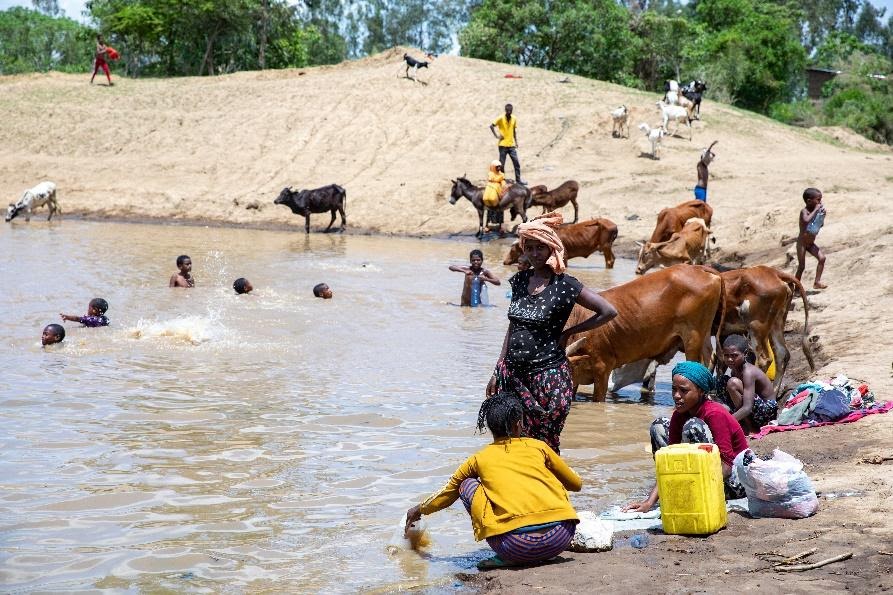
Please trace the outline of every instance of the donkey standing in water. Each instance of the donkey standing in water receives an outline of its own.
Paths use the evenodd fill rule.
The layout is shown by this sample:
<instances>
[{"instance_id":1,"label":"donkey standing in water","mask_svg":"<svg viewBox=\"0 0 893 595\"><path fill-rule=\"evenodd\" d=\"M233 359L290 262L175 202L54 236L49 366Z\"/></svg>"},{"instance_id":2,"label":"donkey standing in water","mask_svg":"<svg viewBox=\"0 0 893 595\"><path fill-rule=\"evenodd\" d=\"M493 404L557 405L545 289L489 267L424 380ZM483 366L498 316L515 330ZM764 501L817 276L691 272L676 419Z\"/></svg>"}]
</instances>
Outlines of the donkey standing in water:
<instances>
[{"instance_id":1,"label":"donkey standing in water","mask_svg":"<svg viewBox=\"0 0 893 595\"><path fill-rule=\"evenodd\" d=\"M479 227L476 237L483 237L484 213L485 207L483 201L483 188L475 186L464 177L460 177L452 181L450 204L454 205L463 196L469 200L478 212L479 220ZM516 183L509 186L501 199L499 205L494 210L503 211L510 208L511 217L513 221L519 214L523 222L527 222L526 210L530 207L532 200L530 190L525 186Z\"/></svg>"}]
</instances>

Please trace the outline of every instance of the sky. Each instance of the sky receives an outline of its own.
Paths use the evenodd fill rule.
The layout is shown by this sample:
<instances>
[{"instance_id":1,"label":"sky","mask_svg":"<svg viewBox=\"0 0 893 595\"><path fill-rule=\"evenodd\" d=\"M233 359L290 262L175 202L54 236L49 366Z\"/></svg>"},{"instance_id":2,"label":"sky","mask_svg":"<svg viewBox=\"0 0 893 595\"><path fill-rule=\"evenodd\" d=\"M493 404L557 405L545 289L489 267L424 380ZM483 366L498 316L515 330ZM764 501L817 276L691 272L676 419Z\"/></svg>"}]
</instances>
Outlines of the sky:
<instances>
[{"instance_id":1,"label":"sky","mask_svg":"<svg viewBox=\"0 0 893 595\"><path fill-rule=\"evenodd\" d=\"M82 22L85 20L81 14L84 9L85 4L85 0L59 0L58 2L61 9L65 11L66 16ZM21 6L32 7L30 0L0 0L0 10L4 10L13 6ZM870 2L879 8L886 8L886 17L889 17L893 12L893 0L870 0Z\"/></svg>"}]
</instances>

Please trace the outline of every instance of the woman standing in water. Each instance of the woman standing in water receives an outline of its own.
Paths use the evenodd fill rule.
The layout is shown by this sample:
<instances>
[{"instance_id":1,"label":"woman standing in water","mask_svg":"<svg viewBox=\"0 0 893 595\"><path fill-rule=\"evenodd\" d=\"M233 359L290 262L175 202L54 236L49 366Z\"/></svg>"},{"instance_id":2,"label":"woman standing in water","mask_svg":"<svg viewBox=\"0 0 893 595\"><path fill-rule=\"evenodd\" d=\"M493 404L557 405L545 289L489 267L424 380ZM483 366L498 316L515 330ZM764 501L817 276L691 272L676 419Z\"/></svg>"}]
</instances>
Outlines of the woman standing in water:
<instances>
[{"instance_id":1,"label":"woman standing in water","mask_svg":"<svg viewBox=\"0 0 893 595\"><path fill-rule=\"evenodd\" d=\"M602 326L616 316L615 308L593 290L585 288L576 278L565 274L564 247L555 230L564 221L560 213L550 212L517 227L521 247L531 267L514 275L509 281L512 289L512 298L508 313L509 325L500 356L486 390L488 398L501 391L515 394L524 405L524 435L544 441L558 453L560 435L570 408L573 392L571 369L565 353L565 346L568 336ZM593 316L567 330L563 330L575 303L595 312Z\"/></svg>"}]
</instances>

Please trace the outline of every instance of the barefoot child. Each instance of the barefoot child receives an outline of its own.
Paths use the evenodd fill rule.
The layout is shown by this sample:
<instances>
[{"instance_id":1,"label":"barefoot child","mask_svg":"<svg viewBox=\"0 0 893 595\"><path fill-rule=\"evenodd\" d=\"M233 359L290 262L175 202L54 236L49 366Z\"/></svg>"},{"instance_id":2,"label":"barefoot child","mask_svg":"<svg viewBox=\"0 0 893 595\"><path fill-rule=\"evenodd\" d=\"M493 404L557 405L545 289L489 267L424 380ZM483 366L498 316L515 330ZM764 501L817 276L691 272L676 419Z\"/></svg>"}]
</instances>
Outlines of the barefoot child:
<instances>
[{"instance_id":1,"label":"barefoot child","mask_svg":"<svg viewBox=\"0 0 893 595\"><path fill-rule=\"evenodd\" d=\"M483 268L483 255L480 250L476 249L470 252L469 258L470 266L449 265L449 270L455 272L460 272L465 274L465 278L461 296L460 305L474 307L481 305L482 301L480 297L481 291L478 291L476 296L472 290L476 278L481 285L479 286L483 288L483 283L488 282L496 286L501 284L500 280L494 276L491 272Z\"/></svg>"},{"instance_id":2,"label":"barefoot child","mask_svg":"<svg viewBox=\"0 0 893 595\"><path fill-rule=\"evenodd\" d=\"M826 211L822 203L822 192L815 188L807 188L803 194L803 199L806 205L801 211L799 219L799 235L797 239L797 250L798 266L796 274L797 279L800 280L805 268L805 257L807 252L814 256L818 262L813 287L817 289L824 289L828 286L820 281L825 263L825 255L815 242L816 237L824 223Z\"/></svg>"},{"instance_id":3,"label":"barefoot child","mask_svg":"<svg viewBox=\"0 0 893 595\"><path fill-rule=\"evenodd\" d=\"M192 266L191 258L187 255L181 255L175 260L179 271L170 277L169 287L193 288L195 285L195 281L191 274Z\"/></svg>"},{"instance_id":4,"label":"barefoot child","mask_svg":"<svg viewBox=\"0 0 893 595\"><path fill-rule=\"evenodd\" d=\"M722 345L724 361L731 375L722 377L721 383L726 391L719 391L718 402L727 407L746 433L754 433L777 417L778 406L773 385L766 374L758 367L746 360L749 350L747 339L740 335L734 334L727 337Z\"/></svg>"},{"instance_id":5,"label":"barefoot child","mask_svg":"<svg viewBox=\"0 0 893 595\"><path fill-rule=\"evenodd\" d=\"M94 298L89 302L87 315L83 316L74 315L60 314L61 318L65 321L69 321L78 322L87 327L94 327L107 326L111 323L105 315L109 307L107 300L100 298Z\"/></svg>"},{"instance_id":6,"label":"barefoot child","mask_svg":"<svg viewBox=\"0 0 893 595\"><path fill-rule=\"evenodd\" d=\"M580 491L583 481L547 444L537 439L521 437L524 411L521 403L514 395L500 393L484 401L478 414L478 429L482 432L485 424L493 436L493 442L470 457L456 470L443 488L406 512L406 531L425 514L430 515L461 499L471 518L475 541L485 540L497 555L478 563L478 569L537 563L558 556L569 544L574 534L578 518L569 500L567 491Z\"/></svg>"},{"instance_id":7,"label":"barefoot child","mask_svg":"<svg viewBox=\"0 0 893 595\"><path fill-rule=\"evenodd\" d=\"M41 342L43 346L60 343L65 339L65 332L64 327L56 323L47 325L43 330Z\"/></svg>"}]
</instances>

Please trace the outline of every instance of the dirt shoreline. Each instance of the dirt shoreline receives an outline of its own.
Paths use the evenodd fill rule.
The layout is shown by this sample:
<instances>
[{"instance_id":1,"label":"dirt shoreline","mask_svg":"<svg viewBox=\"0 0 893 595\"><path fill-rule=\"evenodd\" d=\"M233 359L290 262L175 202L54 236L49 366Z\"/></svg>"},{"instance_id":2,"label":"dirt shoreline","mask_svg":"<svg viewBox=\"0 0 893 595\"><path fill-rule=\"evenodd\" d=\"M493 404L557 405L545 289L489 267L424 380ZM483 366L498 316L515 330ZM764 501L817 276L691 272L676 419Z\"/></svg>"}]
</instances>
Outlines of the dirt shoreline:
<instances>
[{"instance_id":1,"label":"dirt shoreline","mask_svg":"<svg viewBox=\"0 0 893 595\"><path fill-rule=\"evenodd\" d=\"M841 130L802 130L705 99L690 142L686 135L665 138L660 160L649 159L650 145L636 128L640 121L656 125L655 95L596 81L539 70L446 56L432 63L425 86L395 78L404 47L336 67L245 73L205 78L118 80L114 88L91 87L84 76L57 73L0 77L0 107L7 116L0 131L0 186L9 202L42 179L54 180L65 216L95 220L303 231L303 219L271 202L284 186L310 188L336 182L347 188L348 233L472 241L478 218L468 201L449 204L450 179L463 174L481 181L497 149L487 126L510 100L519 120L519 151L526 180L552 187L570 178L580 182L580 217L605 216L619 224L618 255L635 256L635 241L648 237L659 209L690 199L699 151L718 138L709 187L719 262L740 265L767 264L793 272L793 246L782 248L779 240L796 232L803 188L813 185L823 190L829 215L817 241L827 254L826 291L810 292L810 338L819 353L819 377L842 372L869 382L881 401L893 398L893 275L889 274L893 250L893 151ZM853 424L770 436L754 446L762 454L777 445L803 460L821 492L860 491L860 496L826 500L815 517L801 521L748 520L733 514L728 529L704 539L655 536L644 551L621 546L608 554L566 555L563 563L525 570L503 570L465 578L473 588L503 592L542 589L550 593L640 588L660 592L753 590L795 592L847 590L866 592L893 588L893 558L875 552L893 550L893 464L858 464L863 456L893 452L893 414L873 416ZM752 554L777 548L791 554L818 546L821 558L852 550L853 559L804 573L752 572L760 563ZM630 139L612 139L609 111L622 103L630 108ZM796 302L787 331L800 332L803 306ZM311 216L311 229L317 234L329 220L326 214ZM816 262L809 258L804 283L811 286ZM802 377L795 361L789 379ZM42 225L39 210L31 224ZM522 78L505 79L508 70Z\"/></svg>"}]
</instances>

